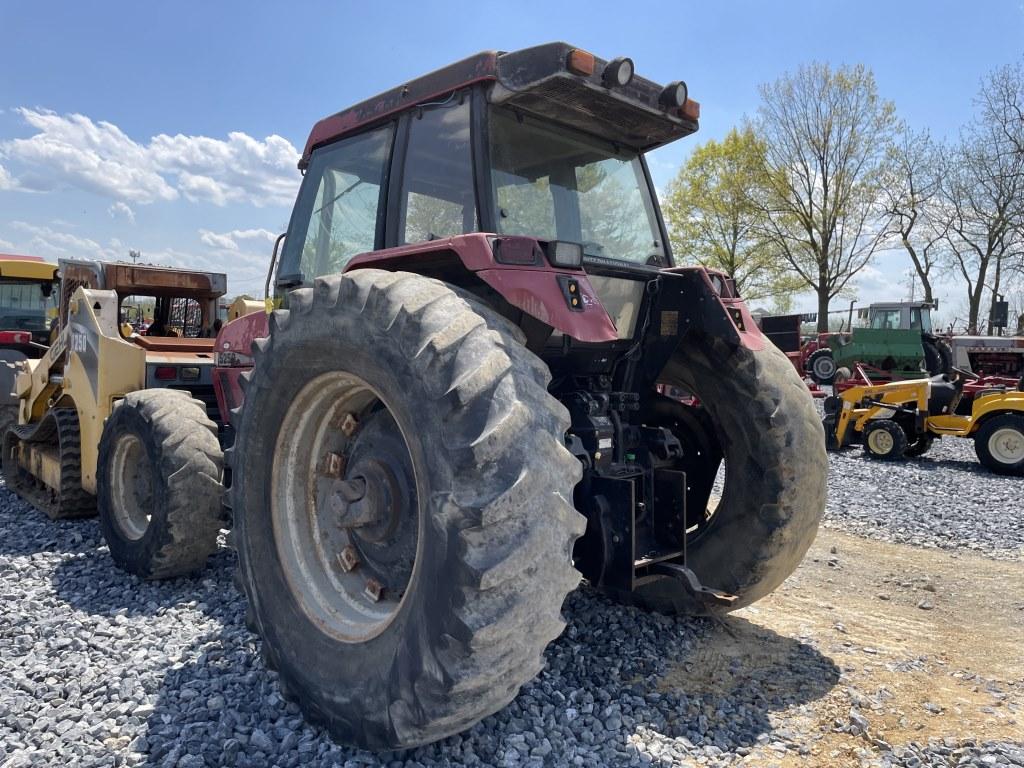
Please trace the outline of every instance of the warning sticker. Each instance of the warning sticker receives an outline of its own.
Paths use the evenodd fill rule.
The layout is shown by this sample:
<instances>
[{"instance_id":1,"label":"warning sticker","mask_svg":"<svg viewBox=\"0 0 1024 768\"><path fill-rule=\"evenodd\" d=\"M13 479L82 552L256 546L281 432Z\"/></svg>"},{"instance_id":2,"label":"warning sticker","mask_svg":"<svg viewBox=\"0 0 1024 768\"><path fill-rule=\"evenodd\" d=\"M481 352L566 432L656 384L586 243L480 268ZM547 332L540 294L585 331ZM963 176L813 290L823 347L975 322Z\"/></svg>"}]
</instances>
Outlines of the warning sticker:
<instances>
[{"instance_id":1,"label":"warning sticker","mask_svg":"<svg viewBox=\"0 0 1024 768\"><path fill-rule=\"evenodd\" d=\"M661 311L660 336L674 336L678 334L679 320L679 315L678 311Z\"/></svg>"}]
</instances>

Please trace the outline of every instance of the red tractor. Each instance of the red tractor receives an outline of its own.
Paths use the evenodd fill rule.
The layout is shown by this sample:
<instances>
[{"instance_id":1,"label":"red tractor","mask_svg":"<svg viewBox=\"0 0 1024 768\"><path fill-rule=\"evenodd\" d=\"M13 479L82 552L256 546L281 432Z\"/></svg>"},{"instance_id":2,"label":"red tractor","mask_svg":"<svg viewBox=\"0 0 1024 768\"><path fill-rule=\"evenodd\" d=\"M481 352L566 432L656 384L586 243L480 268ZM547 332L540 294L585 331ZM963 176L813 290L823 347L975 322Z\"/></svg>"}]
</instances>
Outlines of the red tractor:
<instances>
[{"instance_id":1,"label":"red tractor","mask_svg":"<svg viewBox=\"0 0 1024 768\"><path fill-rule=\"evenodd\" d=\"M506 705L542 668L544 649L563 630L562 603L582 578L617 602L670 613L721 613L748 605L775 589L796 567L814 538L826 498L824 433L808 391L786 356L764 338L728 277L702 268L675 266L644 153L697 131L699 109L680 80L663 86L635 75L630 58L606 61L562 42L507 53L485 52L406 83L322 120L314 126L300 161L304 177L286 235L271 264L276 312L255 311L227 323L216 338L214 382L221 414L230 414L225 480L249 621L285 693L340 741L375 749L411 748L459 732ZM159 520L179 533L196 523L183 486L151 489L173 513ZM164 440L185 440L188 427L169 406L150 419ZM100 476L100 499L107 497L124 479Z\"/></svg>"},{"instance_id":2,"label":"red tractor","mask_svg":"<svg viewBox=\"0 0 1024 768\"><path fill-rule=\"evenodd\" d=\"M766 341L728 279L707 269L675 266L643 153L697 131L699 109L682 82L660 85L635 75L628 57L606 61L562 42L508 53L483 52L325 118L313 128L299 164L305 176L276 268L275 292L283 309L245 316L225 326L217 341L219 385L237 435L227 457L234 533L251 624L287 692L339 740L373 748L409 748L462 730L506 705L542 667L544 648L563 630L562 602L582 577L617 601L670 613L729 611L766 596L790 574L812 541L824 506L827 468L822 429L806 388L783 353ZM658 393L659 383L696 394L699 408ZM724 465L724 490L712 491Z\"/></svg>"}]
</instances>

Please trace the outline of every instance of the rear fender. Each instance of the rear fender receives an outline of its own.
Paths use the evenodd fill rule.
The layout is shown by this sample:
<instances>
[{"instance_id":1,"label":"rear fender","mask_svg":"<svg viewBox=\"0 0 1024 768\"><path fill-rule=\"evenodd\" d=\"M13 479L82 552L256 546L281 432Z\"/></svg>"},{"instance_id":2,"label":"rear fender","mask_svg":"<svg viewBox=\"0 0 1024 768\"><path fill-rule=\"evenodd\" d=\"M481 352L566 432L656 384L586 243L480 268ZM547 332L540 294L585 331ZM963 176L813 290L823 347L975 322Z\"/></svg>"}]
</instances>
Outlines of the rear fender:
<instances>
[{"instance_id":1,"label":"rear fender","mask_svg":"<svg viewBox=\"0 0 1024 768\"><path fill-rule=\"evenodd\" d=\"M742 299L736 296L731 282L721 273L700 267L682 267L661 270L658 290L653 295L649 322L643 342L642 373L648 383L654 383L686 334L697 333L720 339L733 346L759 351L765 348L767 341Z\"/></svg>"},{"instance_id":2,"label":"rear fender","mask_svg":"<svg viewBox=\"0 0 1024 768\"><path fill-rule=\"evenodd\" d=\"M618 339L615 326L582 269L561 269L550 266L537 247L534 265L504 264L495 260L491 243L498 236L481 233L472 233L454 237L407 245L358 255L349 262L345 271L363 268L403 270L445 279L453 268L470 272L491 287L511 305L568 336L583 342L606 342ZM568 278L575 282L582 301L578 308L572 308L561 281ZM501 236L502 240L514 240L537 244L533 238Z\"/></svg>"}]
</instances>

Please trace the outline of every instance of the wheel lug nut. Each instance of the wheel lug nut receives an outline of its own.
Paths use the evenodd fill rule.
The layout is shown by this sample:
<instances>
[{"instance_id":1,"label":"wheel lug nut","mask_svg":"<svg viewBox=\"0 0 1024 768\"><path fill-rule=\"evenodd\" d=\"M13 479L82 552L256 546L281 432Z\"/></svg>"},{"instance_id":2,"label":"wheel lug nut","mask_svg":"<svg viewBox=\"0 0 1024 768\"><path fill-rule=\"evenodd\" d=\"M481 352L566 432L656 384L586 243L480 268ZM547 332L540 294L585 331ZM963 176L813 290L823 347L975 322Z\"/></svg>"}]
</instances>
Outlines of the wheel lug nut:
<instances>
[{"instance_id":1,"label":"wheel lug nut","mask_svg":"<svg viewBox=\"0 0 1024 768\"><path fill-rule=\"evenodd\" d=\"M346 459L344 455L333 452L329 452L325 455L324 462L324 474L328 476L337 478L341 477L344 471L346 463Z\"/></svg>"},{"instance_id":2,"label":"wheel lug nut","mask_svg":"<svg viewBox=\"0 0 1024 768\"><path fill-rule=\"evenodd\" d=\"M358 427L358 421L352 413L346 413L341 424L341 430L347 437L351 437Z\"/></svg>"},{"instance_id":3,"label":"wheel lug nut","mask_svg":"<svg viewBox=\"0 0 1024 768\"><path fill-rule=\"evenodd\" d=\"M354 547L350 545L346 545L338 556L338 561L339 565L344 572L349 572L359 565L360 560Z\"/></svg>"},{"instance_id":4,"label":"wheel lug nut","mask_svg":"<svg viewBox=\"0 0 1024 768\"><path fill-rule=\"evenodd\" d=\"M374 602L378 602L381 598L385 587L373 578L368 578L366 584L364 593L368 598Z\"/></svg>"}]
</instances>

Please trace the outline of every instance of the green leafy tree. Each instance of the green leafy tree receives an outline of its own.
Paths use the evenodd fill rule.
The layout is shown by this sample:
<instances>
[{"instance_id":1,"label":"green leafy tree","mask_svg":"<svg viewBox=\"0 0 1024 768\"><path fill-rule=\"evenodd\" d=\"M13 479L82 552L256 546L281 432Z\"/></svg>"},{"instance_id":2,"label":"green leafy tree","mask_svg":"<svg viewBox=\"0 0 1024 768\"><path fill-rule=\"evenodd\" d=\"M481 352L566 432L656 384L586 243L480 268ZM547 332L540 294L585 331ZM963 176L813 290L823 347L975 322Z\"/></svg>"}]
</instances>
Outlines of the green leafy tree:
<instances>
[{"instance_id":1,"label":"green leafy tree","mask_svg":"<svg viewBox=\"0 0 1024 768\"><path fill-rule=\"evenodd\" d=\"M763 145L748 126L742 130L733 129L721 142L711 140L696 149L670 186L663 204L663 211L668 224L674 253L679 260L721 270L732 276L741 295L749 301L772 299L778 308L784 309L789 305L791 295L802 287L802 280L793 273L778 246L765 236L767 181L764 175Z\"/></svg>"}]
</instances>

